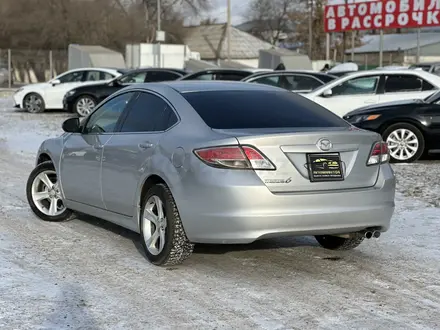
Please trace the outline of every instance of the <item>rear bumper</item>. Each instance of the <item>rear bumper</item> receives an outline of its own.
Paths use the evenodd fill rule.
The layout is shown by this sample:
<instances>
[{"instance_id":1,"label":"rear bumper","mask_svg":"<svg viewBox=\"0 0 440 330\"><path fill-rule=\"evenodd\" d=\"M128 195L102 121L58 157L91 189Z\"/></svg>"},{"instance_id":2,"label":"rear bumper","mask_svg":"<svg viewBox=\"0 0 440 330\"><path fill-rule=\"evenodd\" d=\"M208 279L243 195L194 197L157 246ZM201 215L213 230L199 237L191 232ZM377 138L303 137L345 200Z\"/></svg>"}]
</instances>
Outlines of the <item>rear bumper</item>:
<instances>
[{"instance_id":1,"label":"rear bumper","mask_svg":"<svg viewBox=\"0 0 440 330\"><path fill-rule=\"evenodd\" d=\"M391 168L388 164L382 166L377 185L370 188L328 192L305 193L299 194L295 193L273 194L261 183L253 185L232 186L225 181L216 183L215 187L211 185L216 180L212 179L208 186L203 187L199 185L196 189L187 189L185 196L177 196L176 200L186 233L190 241L197 243L218 243L223 244L250 243L256 240L265 238L292 235L342 234L364 230L370 227L374 227L383 232L387 231L390 226L390 221L394 211L395 179Z\"/></svg>"}]
</instances>

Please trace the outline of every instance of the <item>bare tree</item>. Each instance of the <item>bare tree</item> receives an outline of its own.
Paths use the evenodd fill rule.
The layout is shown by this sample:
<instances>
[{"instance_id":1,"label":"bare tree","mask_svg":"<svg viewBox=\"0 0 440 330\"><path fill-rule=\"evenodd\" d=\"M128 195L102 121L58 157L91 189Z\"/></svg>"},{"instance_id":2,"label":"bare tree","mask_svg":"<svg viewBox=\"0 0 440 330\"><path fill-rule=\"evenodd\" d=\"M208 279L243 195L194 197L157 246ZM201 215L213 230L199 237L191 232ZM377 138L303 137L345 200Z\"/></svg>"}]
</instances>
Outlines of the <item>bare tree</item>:
<instances>
[{"instance_id":1,"label":"bare tree","mask_svg":"<svg viewBox=\"0 0 440 330\"><path fill-rule=\"evenodd\" d=\"M276 44L279 40L282 34L292 32L295 24L289 18L289 14L297 10L299 4L299 0L253 0L250 5L248 18L250 19L253 25L251 33L264 40L272 44Z\"/></svg>"},{"instance_id":2,"label":"bare tree","mask_svg":"<svg viewBox=\"0 0 440 330\"><path fill-rule=\"evenodd\" d=\"M91 44L97 44L123 51L126 43L153 41L157 27L157 0L0 0L0 48L43 49L66 49L70 43ZM162 29L169 33L169 43L178 40L174 35L179 33L185 17L198 15L200 11L209 8L210 0L161 0L161 9Z\"/></svg>"}]
</instances>

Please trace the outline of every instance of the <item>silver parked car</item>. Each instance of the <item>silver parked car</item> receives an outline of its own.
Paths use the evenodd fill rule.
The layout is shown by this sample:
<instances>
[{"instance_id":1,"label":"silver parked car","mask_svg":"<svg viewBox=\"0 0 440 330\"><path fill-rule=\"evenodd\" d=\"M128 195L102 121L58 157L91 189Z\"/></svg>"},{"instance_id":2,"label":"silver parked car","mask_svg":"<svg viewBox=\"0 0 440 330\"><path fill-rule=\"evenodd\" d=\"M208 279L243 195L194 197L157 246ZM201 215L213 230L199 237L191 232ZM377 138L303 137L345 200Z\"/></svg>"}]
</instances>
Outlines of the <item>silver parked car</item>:
<instances>
[{"instance_id":1,"label":"silver parked car","mask_svg":"<svg viewBox=\"0 0 440 330\"><path fill-rule=\"evenodd\" d=\"M358 130L326 109L299 95L272 86L235 82L175 82L139 84L122 89L99 104L93 113L80 122L78 118L67 119L63 124L65 135L44 141L38 151L36 166L28 178L27 197L31 208L36 215L45 221L60 221L70 219L76 211L105 219L139 233L149 261L157 265L179 264L190 255L195 243L249 243L259 239L289 235L313 235L325 249L350 249L359 245L365 238L377 237L388 229L394 208L395 178L388 161L389 157L387 146L377 133Z\"/></svg>"}]
</instances>

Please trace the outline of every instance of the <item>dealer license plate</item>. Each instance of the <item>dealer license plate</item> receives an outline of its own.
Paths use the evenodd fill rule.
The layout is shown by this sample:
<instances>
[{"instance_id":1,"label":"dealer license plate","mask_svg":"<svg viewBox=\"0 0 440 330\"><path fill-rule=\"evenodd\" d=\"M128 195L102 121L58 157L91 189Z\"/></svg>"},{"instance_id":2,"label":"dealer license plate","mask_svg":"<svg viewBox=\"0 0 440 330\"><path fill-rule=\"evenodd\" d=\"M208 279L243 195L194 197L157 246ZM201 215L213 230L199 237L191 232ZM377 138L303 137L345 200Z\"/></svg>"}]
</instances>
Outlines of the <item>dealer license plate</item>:
<instances>
[{"instance_id":1,"label":"dealer license plate","mask_svg":"<svg viewBox=\"0 0 440 330\"><path fill-rule=\"evenodd\" d=\"M309 178L311 182L339 181L344 180L340 157L339 153L334 153L330 154L307 154L307 162L309 174Z\"/></svg>"}]
</instances>

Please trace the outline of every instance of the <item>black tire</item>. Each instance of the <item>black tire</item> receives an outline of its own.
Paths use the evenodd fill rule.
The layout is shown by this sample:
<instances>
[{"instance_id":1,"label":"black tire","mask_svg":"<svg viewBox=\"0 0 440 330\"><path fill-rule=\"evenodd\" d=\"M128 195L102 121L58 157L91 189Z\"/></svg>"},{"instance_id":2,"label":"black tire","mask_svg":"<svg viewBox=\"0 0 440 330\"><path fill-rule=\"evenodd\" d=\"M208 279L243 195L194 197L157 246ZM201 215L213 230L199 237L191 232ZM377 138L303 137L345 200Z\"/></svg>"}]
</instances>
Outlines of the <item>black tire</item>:
<instances>
[{"instance_id":1,"label":"black tire","mask_svg":"<svg viewBox=\"0 0 440 330\"><path fill-rule=\"evenodd\" d=\"M94 107L96 107L97 103L97 101L94 96L88 95L80 95L76 100L73 106L73 112L77 114L80 117L84 117L87 115L83 113L78 109L79 102L83 100L88 100L94 103ZM92 109L91 109L89 113L93 112L94 108Z\"/></svg>"},{"instance_id":2,"label":"black tire","mask_svg":"<svg viewBox=\"0 0 440 330\"><path fill-rule=\"evenodd\" d=\"M149 189L142 203L140 218L140 228L141 240L147 259L153 264L159 266L167 266L180 264L192 254L194 246L188 239L184 230L176 204L169 188L164 184L157 184ZM164 213L166 218L165 241L163 249L159 254L155 255L150 252L147 247L143 229L144 216L143 216L147 201L153 196L159 197L164 206Z\"/></svg>"},{"instance_id":3,"label":"black tire","mask_svg":"<svg viewBox=\"0 0 440 330\"><path fill-rule=\"evenodd\" d=\"M37 93L28 93L23 99L23 108L30 113L41 113L45 111L46 109L45 103L42 97ZM31 105L32 99L34 99L33 103L37 102L40 106L34 105L33 107L32 103Z\"/></svg>"},{"instance_id":4,"label":"black tire","mask_svg":"<svg viewBox=\"0 0 440 330\"><path fill-rule=\"evenodd\" d=\"M32 196L32 187L37 176L45 171L55 171L54 165L51 161L47 161L40 164L31 172L27 181L26 190L27 199L31 209L35 215L36 215L41 219L45 221L56 222L66 221L73 219L75 215L72 210L66 208L62 213L54 216L47 215L40 210L35 203Z\"/></svg>"},{"instance_id":5,"label":"black tire","mask_svg":"<svg viewBox=\"0 0 440 330\"><path fill-rule=\"evenodd\" d=\"M411 124L401 122L403 123L397 123L392 125L385 129L382 135L384 141L387 141L388 137L390 136L392 132L396 131L398 129L405 129L410 131L415 134L418 140L419 144L418 149L412 157L405 160L401 160L394 158L390 153L390 162L395 163L410 163L416 161L424 154L425 150L425 140L423 135L419 129L415 126Z\"/></svg>"},{"instance_id":6,"label":"black tire","mask_svg":"<svg viewBox=\"0 0 440 330\"><path fill-rule=\"evenodd\" d=\"M315 237L318 242L323 248L331 250L351 250L359 246L364 240L364 236L360 234L356 234L355 236L349 238L345 238L337 236L327 235L320 235Z\"/></svg>"}]
</instances>

